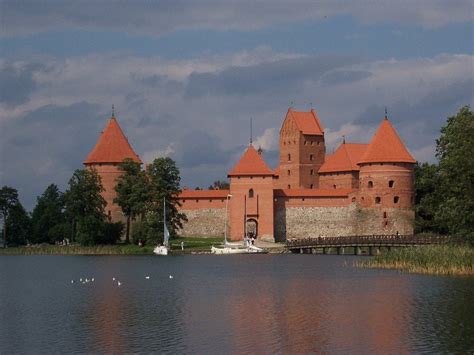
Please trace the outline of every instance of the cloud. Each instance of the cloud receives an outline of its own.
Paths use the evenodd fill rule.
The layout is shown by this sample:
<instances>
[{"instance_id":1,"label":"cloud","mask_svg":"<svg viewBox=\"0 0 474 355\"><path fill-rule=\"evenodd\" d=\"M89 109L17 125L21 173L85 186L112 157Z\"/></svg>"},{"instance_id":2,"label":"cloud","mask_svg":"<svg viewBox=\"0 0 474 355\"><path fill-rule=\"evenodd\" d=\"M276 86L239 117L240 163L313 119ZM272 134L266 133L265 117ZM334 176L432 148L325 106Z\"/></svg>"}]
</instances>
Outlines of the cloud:
<instances>
[{"instance_id":1,"label":"cloud","mask_svg":"<svg viewBox=\"0 0 474 355\"><path fill-rule=\"evenodd\" d=\"M254 142L254 146L258 148L262 148L265 151L274 151L279 149L279 133L277 129L275 128L268 128L264 130L263 134L256 138Z\"/></svg>"},{"instance_id":2,"label":"cloud","mask_svg":"<svg viewBox=\"0 0 474 355\"><path fill-rule=\"evenodd\" d=\"M0 104L12 107L22 104L28 101L32 92L37 88L37 82L34 76L36 70L40 69L40 66L33 64L18 63L14 64L9 62L5 62L0 67Z\"/></svg>"},{"instance_id":3,"label":"cloud","mask_svg":"<svg viewBox=\"0 0 474 355\"><path fill-rule=\"evenodd\" d=\"M145 0L126 2L86 0L72 3L58 0L28 1L3 0L0 4L1 22L1 36L26 35L43 31L61 31L65 29L91 29L145 34L157 36L175 31L200 29L223 30L236 30L247 31L294 22L307 21L323 21L335 16L350 16L362 23L402 23L419 25L427 28L438 27L453 23L472 21L472 2L468 0L457 0L455 5L447 1L407 0L394 1L390 0L380 0L376 2L371 0L349 1L320 0L316 2L309 0L293 0L290 6L287 1L266 0L257 2L249 0L233 1L202 0L198 2L189 0L156 2Z\"/></svg>"}]
</instances>

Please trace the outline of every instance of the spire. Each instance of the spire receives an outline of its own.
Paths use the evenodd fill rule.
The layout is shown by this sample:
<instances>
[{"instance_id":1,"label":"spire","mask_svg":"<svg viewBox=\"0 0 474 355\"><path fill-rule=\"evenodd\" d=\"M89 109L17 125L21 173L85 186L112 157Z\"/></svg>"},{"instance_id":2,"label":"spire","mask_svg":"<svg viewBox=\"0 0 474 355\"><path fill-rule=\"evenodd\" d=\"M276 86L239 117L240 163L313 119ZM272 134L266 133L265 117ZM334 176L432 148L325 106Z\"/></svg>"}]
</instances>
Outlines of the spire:
<instances>
[{"instance_id":1,"label":"spire","mask_svg":"<svg viewBox=\"0 0 474 355\"><path fill-rule=\"evenodd\" d=\"M112 104L112 116L111 117L115 118L114 108L114 104Z\"/></svg>"},{"instance_id":2,"label":"spire","mask_svg":"<svg viewBox=\"0 0 474 355\"><path fill-rule=\"evenodd\" d=\"M106 163L121 163L124 159L129 158L136 162L142 163L139 157L134 151L120 127L115 117L113 111L112 115L100 136L95 146L89 154L83 164Z\"/></svg>"},{"instance_id":3,"label":"spire","mask_svg":"<svg viewBox=\"0 0 474 355\"><path fill-rule=\"evenodd\" d=\"M389 118L384 118L378 129L374 135L364 155L358 164L365 163L379 163L388 162L411 163L416 163L415 159L410 154L394 128L388 119Z\"/></svg>"},{"instance_id":4,"label":"spire","mask_svg":"<svg viewBox=\"0 0 474 355\"><path fill-rule=\"evenodd\" d=\"M385 117L383 117L387 120L388 119L387 112L387 108L385 105Z\"/></svg>"},{"instance_id":5,"label":"spire","mask_svg":"<svg viewBox=\"0 0 474 355\"><path fill-rule=\"evenodd\" d=\"M346 144L345 135L341 136L343 137L343 141L342 144Z\"/></svg>"},{"instance_id":6,"label":"spire","mask_svg":"<svg viewBox=\"0 0 474 355\"><path fill-rule=\"evenodd\" d=\"M253 139L252 134L252 118L250 118L250 144L251 146L253 142L252 141L252 137Z\"/></svg>"}]
</instances>

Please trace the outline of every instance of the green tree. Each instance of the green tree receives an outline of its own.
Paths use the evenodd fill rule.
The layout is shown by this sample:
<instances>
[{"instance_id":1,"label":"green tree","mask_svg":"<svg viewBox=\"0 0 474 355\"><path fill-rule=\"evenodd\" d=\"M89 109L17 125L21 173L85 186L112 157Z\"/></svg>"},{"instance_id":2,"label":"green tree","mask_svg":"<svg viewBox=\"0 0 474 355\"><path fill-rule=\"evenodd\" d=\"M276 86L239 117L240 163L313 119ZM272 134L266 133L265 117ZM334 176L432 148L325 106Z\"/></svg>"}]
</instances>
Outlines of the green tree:
<instances>
[{"instance_id":1,"label":"green tree","mask_svg":"<svg viewBox=\"0 0 474 355\"><path fill-rule=\"evenodd\" d=\"M4 247L8 246L7 245L7 224L8 226L7 220L10 213L13 207L19 203L17 190L13 188L7 186L3 186L0 190L0 213L2 217L3 223L3 235Z\"/></svg>"},{"instance_id":2,"label":"green tree","mask_svg":"<svg viewBox=\"0 0 474 355\"><path fill-rule=\"evenodd\" d=\"M66 212L72 226L72 241L77 239L83 244L90 245L95 243L100 237L103 225L106 219L105 210L106 202L101 194L104 190L100 177L95 169L84 169L80 170L76 170L69 181L69 189L65 192L64 197Z\"/></svg>"},{"instance_id":3,"label":"green tree","mask_svg":"<svg viewBox=\"0 0 474 355\"><path fill-rule=\"evenodd\" d=\"M129 159L125 159L123 163L119 165L119 169L124 173L117 180L115 190L118 196L114 199L114 203L116 203L121 207L124 214L127 218L126 231L126 241L129 242L130 238L130 226L131 222L135 217L144 213L149 200L149 186L146 174L141 168L141 164Z\"/></svg>"},{"instance_id":4,"label":"green tree","mask_svg":"<svg viewBox=\"0 0 474 355\"><path fill-rule=\"evenodd\" d=\"M209 190L226 190L230 189L230 185L229 182L225 181L216 180L218 181L214 181L212 185L209 186Z\"/></svg>"},{"instance_id":5,"label":"green tree","mask_svg":"<svg viewBox=\"0 0 474 355\"><path fill-rule=\"evenodd\" d=\"M444 225L451 234L460 236L474 243L474 120L474 115L469 106L465 106L458 112L456 116L449 117L446 126L442 127L440 137L437 141L437 156L439 160L439 176L440 180L438 197L440 197L440 203L435 215L435 219L440 225Z\"/></svg>"},{"instance_id":6,"label":"green tree","mask_svg":"<svg viewBox=\"0 0 474 355\"><path fill-rule=\"evenodd\" d=\"M31 219L29 215L18 200L11 208L7 218L6 222L9 232L9 244L20 245L26 244L31 234Z\"/></svg>"},{"instance_id":7,"label":"green tree","mask_svg":"<svg viewBox=\"0 0 474 355\"><path fill-rule=\"evenodd\" d=\"M439 203L439 198L437 190L440 183L438 166L435 164L424 163L420 164L418 162L415 166L415 210L416 214L415 225L415 233L429 232L434 233L446 233L447 231L435 221L435 216Z\"/></svg>"},{"instance_id":8,"label":"green tree","mask_svg":"<svg viewBox=\"0 0 474 355\"><path fill-rule=\"evenodd\" d=\"M53 243L70 235L70 230L65 223L66 221L64 211L64 200L63 195L55 184L51 184L46 189L42 195L37 198L37 203L32 213L32 236L31 241L35 243Z\"/></svg>"},{"instance_id":9,"label":"green tree","mask_svg":"<svg viewBox=\"0 0 474 355\"><path fill-rule=\"evenodd\" d=\"M176 235L178 229L182 228L182 222L186 220L186 216L178 211L180 204L178 198L180 191L180 173L174 161L170 157L158 158L154 160L152 164L148 165L146 170L149 183L149 192L150 196L146 216L146 224L148 228L147 241L156 242L163 239L163 200L166 200L166 206L167 226L172 237Z\"/></svg>"}]
</instances>

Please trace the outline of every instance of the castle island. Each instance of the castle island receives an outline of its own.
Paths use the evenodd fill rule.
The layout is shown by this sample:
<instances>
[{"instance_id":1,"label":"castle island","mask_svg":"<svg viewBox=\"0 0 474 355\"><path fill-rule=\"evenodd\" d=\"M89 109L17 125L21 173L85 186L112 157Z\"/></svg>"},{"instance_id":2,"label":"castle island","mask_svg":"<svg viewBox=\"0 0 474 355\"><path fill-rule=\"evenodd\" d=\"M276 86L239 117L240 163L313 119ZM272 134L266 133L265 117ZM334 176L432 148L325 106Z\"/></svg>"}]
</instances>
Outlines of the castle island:
<instances>
[{"instance_id":1,"label":"castle island","mask_svg":"<svg viewBox=\"0 0 474 355\"><path fill-rule=\"evenodd\" d=\"M289 108L281 126L279 142L279 165L272 170L265 162L262 151L249 144L240 159L228 173L230 190L194 190L184 189L179 196L180 209L188 218L180 232L181 236L219 237L224 235L224 225L227 216L230 240L243 240L245 232L261 240L281 242L288 239L327 236L331 237L373 235L413 234L414 222L414 166L416 161L410 154L387 117L383 118L369 144L343 142L333 154L326 154L324 130L316 111L302 112ZM106 211L112 221L125 221L120 207L114 203L116 179L123 173L117 167L126 158L142 163L125 136L113 114L84 163L86 167L95 168L100 176L105 190L103 196L107 203Z\"/></svg>"}]
</instances>

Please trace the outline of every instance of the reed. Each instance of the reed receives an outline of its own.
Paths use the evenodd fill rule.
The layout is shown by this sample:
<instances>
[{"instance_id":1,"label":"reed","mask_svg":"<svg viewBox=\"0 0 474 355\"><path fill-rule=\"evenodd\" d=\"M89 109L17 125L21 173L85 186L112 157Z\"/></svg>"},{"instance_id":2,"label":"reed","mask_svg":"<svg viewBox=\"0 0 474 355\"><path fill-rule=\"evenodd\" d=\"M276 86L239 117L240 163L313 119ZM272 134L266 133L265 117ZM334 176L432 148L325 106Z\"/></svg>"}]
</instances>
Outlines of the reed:
<instances>
[{"instance_id":1,"label":"reed","mask_svg":"<svg viewBox=\"0 0 474 355\"><path fill-rule=\"evenodd\" d=\"M397 269L405 272L414 273L438 275L474 275L474 248L468 246L456 245L435 245L431 246L425 246L397 248L383 255L377 256L364 260L360 260L355 264L360 267L372 268Z\"/></svg>"}]
</instances>

